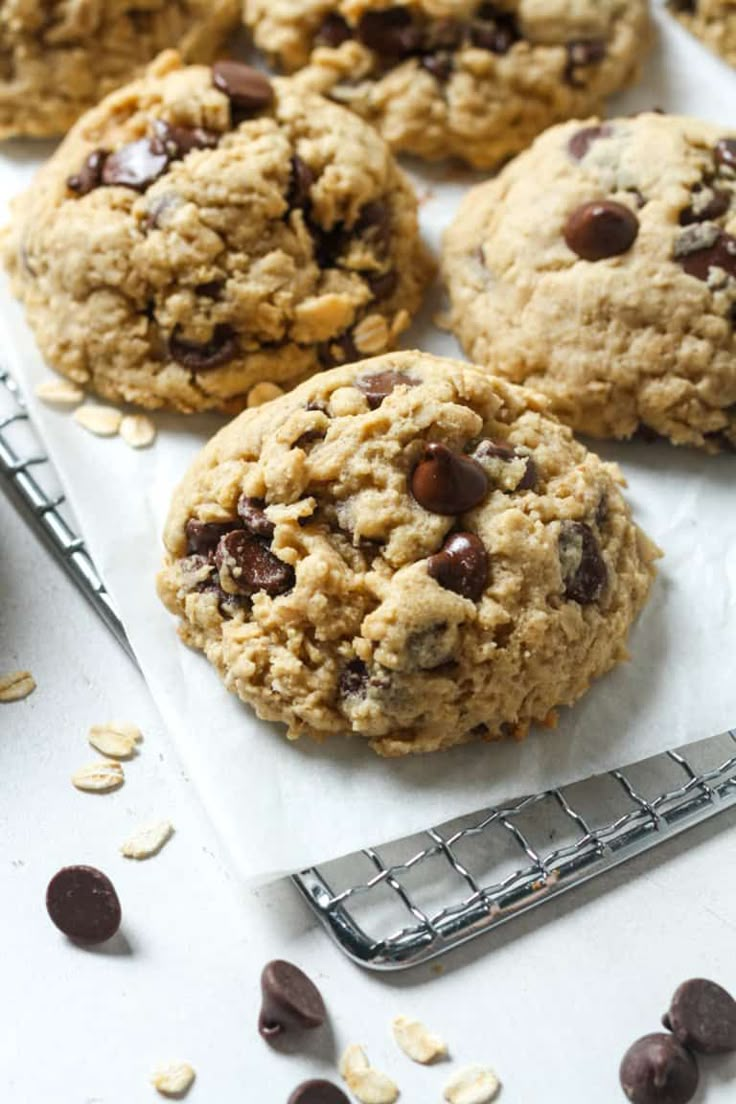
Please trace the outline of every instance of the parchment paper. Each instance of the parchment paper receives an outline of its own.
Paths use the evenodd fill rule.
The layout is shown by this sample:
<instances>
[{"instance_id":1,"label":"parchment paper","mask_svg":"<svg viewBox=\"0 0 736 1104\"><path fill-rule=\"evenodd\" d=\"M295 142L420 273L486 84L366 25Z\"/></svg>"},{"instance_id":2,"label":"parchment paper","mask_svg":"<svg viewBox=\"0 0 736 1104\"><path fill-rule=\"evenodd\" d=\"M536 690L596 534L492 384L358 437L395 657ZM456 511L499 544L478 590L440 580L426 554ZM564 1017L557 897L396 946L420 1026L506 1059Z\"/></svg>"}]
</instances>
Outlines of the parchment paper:
<instances>
[{"instance_id":1,"label":"parchment paper","mask_svg":"<svg viewBox=\"0 0 736 1104\"><path fill-rule=\"evenodd\" d=\"M171 492L198 448L221 423L221 419L156 416L160 436L152 449L136 454L121 441L89 437L69 416L39 404L32 395L35 384L48 375L19 311L5 288L0 295L3 356L26 390L32 411L60 471L94 557L117 604L151 690L194 781L242 876L258 880L405 835L507 798L572 781L723 730L736 722L736 493L736 456L708 457L662 445L600 445L597 451L620 463L630 483L628 495L638 521L666 552L651 599L631 636L632 661L598 682L577 707L564 711L558 729L535 733L523 744L468 747L436 756L398 761L379 761L358 739L288 745L278 727L261 722L225 690L205 660L178 643L173 619L158 603L153 584L161 553L160 535ZM734 125L736 76L662 14L659 38L642 86L612 103L611 114L658 106ZM435 247L472 175L410 166L423 196L423 227ZM5 198L22 188L47 146L12 142L0 155L0 187ZM437 291L407 342L434 352L461 355L453 339L434 328L430 319L440 303ZM59 656L60 663L73 663L73 656Z\"/></svg>"}]
</instances>

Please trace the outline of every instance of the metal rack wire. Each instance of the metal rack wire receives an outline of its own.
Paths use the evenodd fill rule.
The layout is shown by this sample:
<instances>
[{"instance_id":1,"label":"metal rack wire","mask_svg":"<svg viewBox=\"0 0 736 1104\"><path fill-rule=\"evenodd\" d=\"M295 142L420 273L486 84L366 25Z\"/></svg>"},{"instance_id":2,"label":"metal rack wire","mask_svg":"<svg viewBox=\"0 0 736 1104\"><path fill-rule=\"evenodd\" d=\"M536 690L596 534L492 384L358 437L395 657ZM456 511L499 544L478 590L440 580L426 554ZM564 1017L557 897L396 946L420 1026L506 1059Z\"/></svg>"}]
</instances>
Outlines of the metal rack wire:
<instances>
[{"instance_id":1,"label":"metal rack wire","mask_svg":"<svg viewBox=\"0 0 736 1104\"><path fill-rule=\"evenodd\" d=\"M731 731L587 780L470 814L409 838L366 849L294 875L294 883L340 948L357 963L382 971L403 968L426 961L537 906L723 810L736 805L736 732ZM122 625L83 542L61 486L33 428L17 387L7 372L0 367L0 475L15 505L28 519L128 653L133 656Z\"/></svg>"}]
</instances>

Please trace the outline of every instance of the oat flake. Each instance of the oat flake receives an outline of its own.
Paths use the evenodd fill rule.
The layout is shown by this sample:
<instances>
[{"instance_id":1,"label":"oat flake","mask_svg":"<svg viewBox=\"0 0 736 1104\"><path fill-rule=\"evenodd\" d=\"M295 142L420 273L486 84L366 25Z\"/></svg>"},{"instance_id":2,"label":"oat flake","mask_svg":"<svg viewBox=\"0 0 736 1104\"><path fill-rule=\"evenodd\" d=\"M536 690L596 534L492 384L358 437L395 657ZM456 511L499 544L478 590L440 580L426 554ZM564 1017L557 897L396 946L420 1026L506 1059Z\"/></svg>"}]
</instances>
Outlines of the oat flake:
<instances>
[{"instance_id":1,"label":"oat flake","mask_svg":"<svg viewBox=\"0 0 736 1104\"><path fill-rule=\"evenodd\" d=\"M31 673L25 670L19 670L0 676L0 702L12 702L21 700L29 696L36 689L36 683Z\"/></svg>"},{"instance_id":2,"label":"oat flake","mask_svg":"<svg viewBox=\"0 0 736 1104\"><path fill-rule=\"evenodd\" d=\"M78 408L74 413L73 417L81 426L94 435L102 437L111 437L117 435L123 418L120 411L112 407L89 404Z\"/></svg>"},{"instance_id":3,"label":"oat flake","mask_svg":"<svg viewBox=\"0 0 736 1104\"><path fill-rule=\"evenodd\" d=\"M444 1099L450 1104L488 1104L496 1098L501 1086L500 1082L492 1069L478 1065L472 1065L459 1070L446 1084L444 1090Z\"/></svg>"},{"instance_id":4,"label":"oat flake","mask_svg":"<svg viewBox=\"0 0 736 1104\"><path fill-rule=\"evenodd\" d=\"M136 749L136 745L142 738L140 730L134 725L129 722L121 721L112 721L106 724L93 726L89 732L88 738L91 745L102 754L114 759L123 759L131 757Z\"/></svg>"},{"instance_id":5,"label":"oat flake","mask_svg":"<svg viewBox=\"0 0 736 1104\"><path fill-rule=\"evenodd\" d=\"M392 1022L392 1027L395 1040L399 1046L410 1059L421 1064L428 1064L447 1055L447 1047L444 1041L437 1035L432 1033L420 1022L404 1016L398 1016Z\"/></svg>"},{"instance_id":6,"label":"oat flake","mask_svg":"<svg viewBox=\"0 0 736 1104\"><path fill-rule=\"evenodd\" d=\"M121 786L124 781L124 772L120 763L114 761L104 762L100 761L83 767L76 771L72 778L72 783L77 789L87 792L97 792L102 793L111 791Z\"/></svg>"},{"instance_id":7,"label":"oat flake","mask_svg":"<svg viewBox=\"0 0 736 1104\"><path fill-rule=\"evenodd\" d=\"M339 1071L351 1091L362 1104L393 1104L399 1098L399 1089L388 1076L370 1066L364 1051L359 1045L352 1045L344 1052L339 1065Z\"/></svg>"},{"instance_id":8,"label":"oat flake","mask_svg":"<svg viewBox=\"0 0 736 1104\"><path fill-rule=\"evenodd\" d=\"M131 448L140 449L149 447L154 441L156 437L156 426L150 418L142 414L125 415L120 422L119 431L120 436Z\"/></svg>"},{"instance_id":9,"label":"oat flake","mask_svg":"<svg viewBox=\"0 0 736 1104\"><path fill-rule=\"evenodd\" d=\"M82 389L70 381L63 379L51 379L39 383L35 389L36 396L44 402L51 405L66 406L75 406L81 403L85 397Z\"/></svg>"},{"instance_id":10,"label":"oat flake","mask_svg":"<svg viewBox=\"0 0 736 1104\"><path fill-rule=\"evenodd\" d=\"M151 1081L158 1092L166 1096L180 1096L186 1093L194 1082L196 1075L194 1068L188 1062L171 1062L160 1066L153 1073Z\"/></svg>"},{"instance_id":11,"label":"oat flake","mask_svg":"<svg viewBox=\"0 0 736 1104\"><path fill-rule=\"evenodd\" d=\"M144 860L157 854L171 837L174 829L170 821L162 820L141 827L123 843L120 850L124 857L140 860Z\"/></svg>"}]
</instances>

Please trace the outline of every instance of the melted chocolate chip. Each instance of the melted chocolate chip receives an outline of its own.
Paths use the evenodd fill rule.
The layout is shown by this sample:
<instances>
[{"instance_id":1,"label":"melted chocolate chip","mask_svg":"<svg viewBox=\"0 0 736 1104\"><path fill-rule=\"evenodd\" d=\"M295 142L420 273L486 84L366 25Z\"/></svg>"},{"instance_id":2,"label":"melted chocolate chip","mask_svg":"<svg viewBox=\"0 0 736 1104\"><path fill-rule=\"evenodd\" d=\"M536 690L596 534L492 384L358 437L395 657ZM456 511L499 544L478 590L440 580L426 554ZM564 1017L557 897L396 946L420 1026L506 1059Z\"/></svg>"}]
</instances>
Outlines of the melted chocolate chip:
<instances>
[{"instance_id":1,"label":"melted chocolate chip","mask_svg":"<svg viewBox=\"0 0 736 1104\"><path fill-rule=\"evenodd\" d=\"M351 1104L342 1090L330 1082L323 1080L311 1080L300 1085L290 1095L287 1104Z\"/></svg>"},{"instance_id":2,"label":"melted chocolate chip","mask_svg":"<svg viewBox=\"0 0 736 1104\"><path fill-rule=\"evenodd\" d=\"M355 387L366 396L370 409L374 410L380 407L386 397L392 393L395 387L401 385L409 387L417 387L417 382L413 380L404 373L396 370L387 370L375 374L360 377L355 380Z\"/></svg>"},{"instance_id":3,"label":"melted chocolate chip","mask_svg":"<svg viewBox=\"0 0 736 1104\"><path fill-rule=\"evenodd\" d=\"M220 60L213 67L213 81L216 88L227 96L233 107L240 112L253 113L263 110L272 103L274 96L273 87L266 75L258 70L237 61Z\"/></svg>"},{"instance_id":4,"label":"melted chocolate chip","mask_svg":"<svg viewBox=\"0 0 736 1104\"><path fill-rule=\"evenodd\" d=\"M374 301L384 301L392 296L396 291L399 281L398 273L393 268L387 272L382 274L364 274L364 278L371 291Z\"/></svg>"},{"instance_id":5,"label":"melted chocolate chip","mask_svg":"<svg viewBox=\"0 0 736 1104\"><path fill-rule=\"evenodd\" d=\"M379 57L393 60L407 57L416 52L421 46L421 32L415 24L411 14L407 8L399 7L364 12L359 21L355 35L363 45L376 53Z\"/></svg>"},{"instance_id":6,"label":"melted chocolate chip","mask_svg":"<svg viewBox=\"0 0 736 1104\"><path fill-rule=\"evenodd\" d=\"M171 160L181 159L194 150L213 149L217 147L221 136L215 131L199 127L176 126L160 119L155 121L153 125L155 140L168 155Z\"/></svg>"},{"instance_id":7,"label":"melted chocolate chip","mask_svg":"<svg viewBox=\"0 0 736 1104\"><path fill-rule=\"evenodd\" d=\"M195 290L198 295L215 300L219 299L225 285L223 281L214 280L196 286Z\"/></svg>"},{"instance_id":8,"label":"melted chocolate chip","mask_svg":"<svg viewBox=\"0 0 736 1104\"><path fill-rule=\"evenodd\" d=\"M704 979L690 979L679 986L672 999L669 1010L663 1021L681 1045L702 1054L720 1054L736 1051L736 1003L730 993L714 982Z\"/></svg>"},{"instance_id":9,"label":"melted chocolate chip","mask_svg":"<svg viewBox=\"0 0 736 1104\"><path fill-rule=\"evenodd\" d=\"M46 896L46 905L49 916L56 927L71 939L90 944L96 944L106 941L116 934L121 924L121 906L113 884L104 873L92 867L79 865L63 868L53 877L48 886Z\"/></svg>"},{"instance_id":10,"label":"melted chocolate chip","mask_svg":"<svg viewBox=\"0 0 736 1104\"><path fill-rule=\"evenodd\" d=\"M698 248L690 248L679 243L676 249L676 256L686 273L702 281L708 280L711 269L717 268L723 270L732 277L736 277L736 237L719 230L712 235L710 244L704 244ZM681 252L684 247L687 252Z\"/></svg>"},{"instance_id":11,"label":"melted chocolate chip","mask_svg":"<svg viewBox=\"0 0 736 1104\"><path fill-rule=\"evenodd\" d=\"M289 188L287 198L290 208L306 208L310 202L310 191L315 179L314 174L311 169L301 157L294 155L291 160L291 172Z\"/></svg>"},{"instance_id":12,"label":"melted chocolate chip","mask_svg":"<svg viewBox=\"0 0 736 1104\"><path fill-rule=\"evenodd\" d=\"M318 356L323 367L329 368L357 360L361 356L356 348L351 333L346 333L335 339L318 347Z\"/></svg>"},{"instance_id":13,"label":"melted chocolate chip","mask_svg":"<svg viewBox=\"0 0 736 1104\"><path fill-rule=\"evenodd\" d=\"M426 27L423 42L423 49L429 52L452 52L460 48L463 42L466 28L463 23L458 20L450 18L442 18L432 22Z\"/></svg>"},{"instance_id":14,"label":"melted chocolate chip","mask_svg":"<svg viewBox=\"0 0 736 1104\"><path fill-rule=\"evenodd\" d=\"M719 166L723 166L732 169L736 172L736 139L732 138L723 138L717 142L714 150L716 162Z\"/></svg>"},{"instance_id":15,"label":"melted chocolate chip","mask_svg":"<svg viewBox=\"0 0 736 1104\"><path fill-rule=\"evenodd\" d=\"M562 522L559 540L559 552L565 597L582 605L595 603L600 597L607 582L608 574L606 566L601 554L598 542L592 530L585 522Z\"/></svg>"},{"instance_id":16,"label":"melted chocolate chip","mask_svg":"<svg viewBox=\"0 0 736 1104\"><path fill-rule=\"evenodd\" d=\"M88 194L100 186L102 182L102 171L108 155L105 150L98 149L88 155L79 173L71 176L67 179L67 185L70 191L80 197Z\"/></svg>"},{"instance_id":17,"label":"melted chocolate chip","mask_svg":"<svg viewBox=\"0 0 736 1104\"><path fill-rule=\"evenodd\" d=\"M237 512L247 532L254 536L269 540L273 537L275 526L268 518L264 510L265 502L261 499L246 496L242 495L237 504Z\"/></svg>"},{"instance_id":18,"label":"melted chocolate chip","mask_svg":"<svg viewBox=\"0 0 736 1104\"><path fill-rule=\"evenodd\" d=\"M638 219L629 208L610 200L602 200L583 204L571 213L564 228L564 236L568 247L580 257L588 261L598 261L627 252L636 240L639 230Z\"/></svg>"},{"instance_id":19,"label":"melted chocolate chip","mask_svg":"<svg viewBox=\"0 0 736 1104\"><path fill-rule=\"evenodd\" d=\"M487 552L481 540L474 534L463 532L449 535L440 552L428 558L427 563L428 574L438 582L441 586L475 602L479 601L483 594L487 582L489 563Z\"/></svg>"},{"instance_id":20,"label":"melted chocolate chip","mask_svg":"<svg viewBox=\"0 0 736 1104\"><path fill-rule=\"evenodd\" d=\"M585 127L575 132L568 142L568 151L574 159L579 161L584 158L593 144L598 140L609 137L613 132L612 125L607 124Z\"/></svg>"},{"instance_id":21,"label":"melted chocolate chip","mask_svg":"<svg viewBox=\"0 0 736 1104\"><path fill-rule=\"evenodd\" d=\"M524 472L514 489L516 492L535 488L538 481L538 470L533 458L504 443L496 442L484 437L473 451L472 457L480 462L485 458L498 459L504 462L509 462L521 459L525 460L526 464Z\"/></svg>"},{"instance_id":22,"label":"melted chocolate chip","mask_svg":"<svg viewBox=\"0 0 736 1104\"><path fill-rule=\"evenodd\" d=\"M193 518L187 521L185 528L188 554L198 554L206 556L213 555L220 540L223 536L232 531L236 523L232 522L218 523L206 523Z\"/></svg>"},{"instance_id":23,"label":"melted chocolate chip","mask_svg":"<svg viewBox=\"0 0 736 1104\"><path fill-rule=\"evenodd\" d=\"M333 268L347 245L347 236L344 226L340 224L328 229L315 222L309 221L309 228L313 238L315 259L320 269Z\"/></svg>"},{"instance_id":24,"label":"melted chocolate chip","mask_svg":"<svg viewBox=\"0 0 736 1104\"><path fill-rule=\"evenodd\" d=\"M352 32L346 20L337 13L331 13L326 16L317 33L315 40L315 45L331 48L336 48L352 38Z\"/></svg>"},{"instance_id":25,"label":"melted chocolate chip","mask_svg":"<svg viewBox=\"0 0 736 1104\"><path fill-rule=\"evenodd\" d=\"M439 83L446 83L449 79L454 69L454 62L453 55L446 51L439 51L432 54L427 54L421 57L420 62L421 67L431 74Z\"/></svg>"},{"instance_id":26,"label":"melted chocolate chip","mask_svg":"<svg viewBox=\"0 0 736 1104\"><path fill-rule=\"evenodd\" d=\"M601 40L575 40L566 44L567 56L567 62L564 73L566 81L576 87L581 84L576 71L579 67L586 67L598 63L606 57L606 43Z\"/></svg>"},{"instance_id":27,"label":"melted chocolate chip","mask_svg":"<svg viewBox=\"0 0 736 1104\"><path fill-rule=\"evenodd\" d=\"M183 339L178 332L178 327L170 337L168 343L170 355L175 361L191 371L203 371L215 368L230 362L237 356L238 350L236 337L231 327L226 324L217 324L210 340L205 343L199 343Z\"/></svg>"},{"instance_id":28,"label":"melted chocolate chip","mask_svg":"<svg viewBox=\"0 0 736 1104\"><path fill-rule=\"evenodd\" d=\"M425 446L424 457L412 471L410 482L412 494L418 503L428 511L442 515L453 516L463 514L479 505L488 493L488 478L482 466L476 461L461 454L453 452L441 443L430 443Z\"/></svg>"},{"instance_id":29,"label":"melted chocolate chip","mask_svg":"<svg viewBox=\"0 0 736 1104\"><path fill-rule=\"evenodd\" d=\"M262 542L243 530L234 530L221 538L215 554L215 562L222 580L225 574L239 592L248 596L263 592L272 597L283 595L294 587L295 573L292 566L277 558Z\"/></svg>"},{"instance_id":30,"label":"melted chocolate chip","mask_svg":"<svg viewBox=\"0 0 736 1104\"><path fill-rule=\"evenodd\" d=\"M275 960L266 965L261 975L262 1005L258 1025L259 1031L263 1038L270 1040L290 1031L317 1028L325 1022L327 1014L322 997L315 985L297 966L282 960Z\"/></svg>"},{"instance_id":31,"label":"melted chocolate chip","mask_svg":"<svg viewBox=\"0 0 736 1104\"><path fill-rule=\"evenodd\" d=\"M371 201L363 207L354 226L354 233L359 234L377 250L384 253L389 250L391 238L391 216L388 206L383 201Z\"/></svg>"},{"instance_id":32,"label":"melted chocolate chip","mask_svg":"<svg viewBox=\"0 0 736 1104\"><path fill-rule=\"evenodd\" d=\"M499 55L505 55L521 37L516 21L512 15L498 11L492 3L484 3L479 8L470 26L470 40L473 45Z\"/></svg>"},{"instance_id":33,"label":"melted chocolate chip","mask_svg":"<svg viewBox=\"0 0 736 1104\"><path fill-rule=\"evenodd\" d=\"M629 1048L621 1063L619 1077L624 1093L632 1104L688 1104L696 1092L698 1081L698 1071L696 1063L690 1053L669 1034L653 1033L640 1039Z\"/></svg>"},{"instance_id":34,"label":"melted chocolate chip","mask_svg":"<svg viewBox=\"0 0 736 1104\"><path fill-rule=\"evenodd\" d=\"M679 216L679 225L686 226L696 223L711 221L720 218L730 207L730 194L722 190L716 190L708 188L708 195L705 202L698 201L699 192L695 191L693 202L690 206L682 211Z\"/></svg>"},{"instance_id":35,"label":"melted chocolate chip","mask_svg":"<svg viewBox=\"0 0 736 1104\"><path fill-rule=\"evenodd\" d=\"M125 145L107 157L102 168L101 183L107 186L124 186L143 193L154 182L167 170L170 159L168 154L158 142L146 138Z\"/></svg>"},{"instance_id":36,"label":"melted chocolate chip","mask_svg":"<svg viewBox=\"0 0 736 1104\"><path fill-rule=\"evenodd\" d=\"M368 667L361 659L353 659L342 670L339 677L339 694L342 698L364 694L369 681Z\"/></svg>"}]
</instances>

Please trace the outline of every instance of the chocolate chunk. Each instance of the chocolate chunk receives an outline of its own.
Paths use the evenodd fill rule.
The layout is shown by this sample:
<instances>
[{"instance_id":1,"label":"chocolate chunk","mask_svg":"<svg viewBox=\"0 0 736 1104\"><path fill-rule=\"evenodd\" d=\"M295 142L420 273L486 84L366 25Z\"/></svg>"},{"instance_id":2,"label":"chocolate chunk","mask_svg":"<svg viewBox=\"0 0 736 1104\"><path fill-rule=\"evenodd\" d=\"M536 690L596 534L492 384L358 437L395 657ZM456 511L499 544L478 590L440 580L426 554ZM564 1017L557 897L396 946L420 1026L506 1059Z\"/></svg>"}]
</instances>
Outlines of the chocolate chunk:
<instances>
[{"instance_id":1,"label":"chocolate chunk","mask_svg":"<svg viewBox=\"0 0 736 1104\"><path fill-rule=\"evenodd\" d=\"M221 538L233 530L237 523L233 522L217 523L212 522L206 523L192 518L187 521L185 528L188 554L201 554L207 556L213 554Z\"/></svg>"},{"instance_id":2,"label":"chocolate chunk","mask_svg":"<svg viewBox=\"0 0 736 1104\"><path fill-rule=\"evenodd\" d=\"M314 174L309 166L298 155L294 155L291 160L291 175L287 198L290 208L306 208L310 201L310 191L315 179Z\"/></svg>"},{"instance_id":3,"label":"chocolate chunk","mask_svg":"<svg viewBox=\"0 0 736 1104\"><path fill-rule=\"evenodd\" d=\"M444 51L438 51L438 52L422 56L420 60L421 67L431 74L439 83L446 83L449 79L454 69L454 59L451 53Z\"/></svg>"},{"instance_id":4,"label":"chocolate chunk","mask_svg":"<svg viewBox=\"0 0 736 1104\"><path fill-rule=\"evenodd\" d=\"M693 203L679 214L679 225L686 226L696 223L710 221L720 218L730 207L730 193L706 187L705 189L698 189L693 193Z\"/></svg>"},{"instance_id":5,"label":"chocolate chunk","mask_svg":"<svg viewBox=\"0 0 736 1104\"><path fill-rule=\"evenodd\" d=\"M196 286L195 290L198 295L215 300L219 299L225 285L224 281L214 280Z\"/></svg>"},{"instance_id":6,"label":"chocolate chunk","mask_svg":"<svg viewBox=\"0 0 736 1104\"><path fill-rule=\"evenodd\" d=\"M709 980L697 978L688 980L679 986L672 999L665 1024L681 1045L702 1054L720 1054L736 1051L736 1002L730 994L718 984Z\"/></svg>"},{"instance_id":7,"label":"chocolate chunk","mask_svg":"<svg viewBox=\"0 0 736 1104\"><path fill-rule=\"evenodd\" d=\"M46 896L46 905L50 918L57 928L70 938L84 943L95 944L106 941L116 934L121 924L121 906L113 884L104 873L90 866L78 865L64 868L53 877L48 886Z\"/></svg>"},{"instance_id":8,"label":"chocolate chunk","mask_svg":"<svg viewBox=\"0 0 736 1104\"><path fill-rule=\"evenodd\" d=\"M583 204L571 213L564 228L564 236L568 247L580 257L588 261L596 261L625 253L630 249L638 236L639 221L629 208L610 200L602 200Z\"/></svg>"},{"instance_id":9,"label":"chocolate chunk","mask_svg":"<svg viewBox=\"0 0 736 1104\"><path fill-rule=\"evenodd\" d=\"M102 168L101 183L107 186L123 186L142 192L155 182L168 168L170 157L160 144L146 138L125 145L115 152L108 155Z\"/></svg>"},{"instance_id":10,"label":"chocolate chunk","mask_svg":"<svg viewBox=\"0 0 736 1104\"><path fill-rule=\"evenodd\" d=\"M580 86L581 82L579 81L576 69L598 63L606 57L606 43L601 40L579 40L571 41L566 44L567 56L567 63L564 71L565 79L574 86Z\"/></svg>"},{"instance_id":11,"label":"chocolate chunk","mask_svg":"<svg viewBox=\"0 0 736 1104\"><path fill-rule=\"evenodd\" d=\"M533 458L506 444L494 441L488 438L483 438L472 452L472 457L480 462L484 459L498 459L505 463L521 459L526 461L525 470L514 490L519 491L533 489L538 483L538 470Z\"/></svg>"},{"instance_id":12,"label":"chocolate chunk","mask_svg":"<svg viewBox=\"0 0 736 1104\"><path fill-rule=\"evenodd\" d=\"M323 367L330 368L360 359L360 354L356 348L350 333L346 333L318 347L318 356Z\"/></svg>"},{"instance_id":13,"label":"chocolate chunk","mask_svg":"<svg viewBox=\"0 0 736 1104\"><path fill-rule=\"evenodd\" d=\"M228 590L224 576L240 593L250 596L262 591L274 598L294 588L295 574L293 567L276 557L260 540L256 539L243 530L235 530L222 537L217 546L215 561L224 589Z\"/></svg>"},{"instance_id":14,"label":"chocolate chunk","mask_svg":"<svg viewBox=\"0 0 736 1104\"><path fill-rule=\"evenodd\" d=\"M344 226L340 223L329 229L323 227L319 224L310 220L308 225L314 241L314 249L316 264L322 269L335 267L336 263L346 246L347 242L347 236Z\"/></svg>"},{"instance_id":15,"label":"chocolate chunk","mask_svg":"<svg viewBox=\"0 0 736 1104\"><path fill-rule=\"evenodd\" d=\"M268 518L264 511L265 504L263 500L242 495L237 503L237 512L245 528L251 535L269 540L273 537L275 526Z\"/></svg>"},{"instance_id":16,"label":"chocolate chunk","mask_svg":"<svg viewBox=\"0 0 736 1104\"><path fill-rule=\"evenodd\" d=\"M254 68L239 62L230 60L220 60L213 67L213 81L216 88L227 96L234 108L241 112L254 113L262 110L272 103L274 96L273 87L265 74Z\"/></svg>"},{"instance_id":17,"label":"chocolate chunk","mask_svg":"<svg viewBox=\"0 0 736 1104\"><path fill-rule=\"evenodd\" d=\"M209 342L199 343L187 340L179 336L178 326L168 340L169 353L175 361L191 371L203 371L215 368L230 362L237 356L238 350L237 342L234 332L228 324L217 324Z\"/></svg>"},{"instance_id":18,"label":"chocolate chunk","mask_svg":"<svg viewBox=\"0 0 736 1104\"><path fill-rule=\"evenodd\" d=\"M390 59L402 59L418 51L421 46L421 32L415 24L410 11L404 7L398 7L365 12L361 17L357 27L356 36L362 44L383 58Z\"/></svg>"},{"instance_id":19,"label":"chocolate chunk","mask_svg":"<svg viewBox=\"0 0 736 1104\"><path fill-rule=\"evenodd\" d=\"M519 30L514 18L509 14L498 11L493 4L485 3L480 6L473 21L470 26L470 41L474 46L501 55L505 55L521 37Z\"/></svg>"},{"instance_id":20,"label":"chocolate chunk","mask_svg":"<svg viewBox=\"0 0 736 1104\"><path fill-rule=\"evenodd\" d=\"M353 37L349 24L339 13L331 13L326 16L319 29L315 38L315 45L331 48L336 48Z\"/></svg>"},{"instance_id":21,"label":"chocolate chunk","mask_svg":"<svg viewBox=\"0 0 736 1104\"><path fill-rule=\"evenodd\" d=\"M289 1097L288 1104L350 1104L347 1096L336 1086L332 1083L324 1080L311 1080L298 1086Z\"/></svg>"},{"instance_id":22,"label":"chocolate chunk","mask_svg":"<svg viewBox=\"0 0 736 1104\"><path fill-rule=\"evenodd\" d=\"M387 204L379 200L366 204L361 211L354 227L354 233L358 234L380 252L387 253L391 242L391 216Z\"/></svg>"},{"instance_id":23,"label":"chocolate chunk","mask_svg":"<svg viewBox=\"0 0 736 1104\"><path fill-rule=\"evenodd\" d=\"M568 141L568 150L573 158L579 161L583 159L591 147L596 141L610 136L613 132L612 125L607 124L586 127L576 131Z\"/></svg>"},{"instance_id":24,"label":"chocolate chunk","mask_svg":"<svg viewBox=\"0 0 736 1104\"><path fill-rule=\"evenodd\" d=\"M79 173L71 176L67 179L67 187L76 195L80 197L88 194L92 191L101 186L103 168L108 155L105 150L98 149L88 155Z\"/></svg>"},{"instance_id":25,"label":"chocolate chunk","mask_svg":"<svg viewBox=\"0 0 736 1104\"><path fill-rule=\"evenodd\" d=\"M327 1015L323 999L315 985L297 966L282 960L275 960L266 965L261 976L262 1002L258 1028L262 1037L269 1040L294 1029L314 1029L324 1024Z\"/></svg>"},{"instance_id":26,"label":"chocolate chunk","mask_svg":"<svg viewBox=\"0 0 736 1104\"><path fill-rule=\"evenodd\" d=\"M625 1095L634 1104L687 1104L695 1094L698 1083L698 1068L692 1055L669 1034L654 1033L642 1037L629 1048L622 1060L619 1073L621 1085Z\"/></svg>"},{"instance_id":27,"label":"chocolate chunk","mask_svg":"<svg viewBox=\"0 0 736 1104\"><path fill-rule=\"evenodd\" d=\"M461 454L453 452L441 443L430 443L425 446L424 457L413 470L410 481L412 494L418 503L430 512L449 516L462 514L478 506L488 494L488 478L482 466L476 461Z\"/></svg>"},{"instance_id":28,"label":"chocolate chunk","mask_svg":"<svg viewBox=\"0 0 736 1104\"><path fill-rule=\"evenodd\" d=\"M685 241L685 234L676 244L675 255L685 272L694 277L707 282L711 269L723 269L729 276L736 277L736 237L712 227L713 232L703 239L703 244L699 246L696 238L691 242Z\"/></svg>"},{"instance_id":29,"label":"chocolate chunk","mask_svg":"<svg viewBox=\"0 0 736 1104\"><path fill-rule=\"evenodd\" d=\"M367 665L361 659L353 659L342 670L339 677L339 692L341 697L346 697L364 694L369 680Z\"/></svg>"},{"instance_id":30,"label":"chocolate chunk","mask_svg":"<svg viewBox=\"0 0 736 1104\"><path fill-rule=\"evenodd\" d=\"M476 535L464 532L449 535L440 552L428 558L427 563L428 574L438 582L441 586L475 602L480 601L487 582L489 562L487 552L482 542Z\"/></svg>"},{"instance_id":31,"label":"chocolate chunk","mask_svg":"<svg viewBox=\"0 0 736 1104\"><path fill-rule=\"evenodd\" d=\"M723 166L736 171L736 139L730 138L723 138L717 142L714 150L716 162L719 166Z\"/></svg>"},{"instance_id":32,"label":"chocolate chunk","mask_svg":"<svg viewBox=\"0 0 736 1104\"><path fill-rule=\"evenodd\" d=\"M181 159L194 150L217 148L221 135L215 131L199 127L176 126L160 119L153 122L154 142L158 142L162 150L167 153L171 160Z\"/></svg>"},{"instance_id":33,"label":"chocolate chunk","mask_svg":"<svg viewBox=\"0 0 736 1104\"><path fill-rule=\"evenodd\" d=\"M608 573L597 540L590 527L585 522L564 521L561 527L559 541L559 552L565 597L581 604L591 604L599 599L607 583Z\"/></svg>"},{"instance_id":34,"label":"chocolate chunk","mask_svg":"<svg viewBox=\"0 0 736 1104\"><path fill-rule=\"evenodd\" d=\"M369 376L362 376L355 380L355 387L366 396L369 407L374 410L380 407L386 397L392 393L395 387L401 385L409 387L416 387L418 382L413 380L404 373L399 371L389 369Z\"/></svg>"},{"instance_id":35,"label":"chocolate chunk","mask_svg":"<svg viewBox=\"0 0 736 1104\"><path fill-rule=\"evenodd\" d=\"M399 281L398 273L393 268L387 272L382 274L368 273L362 274L371 291L374 301L384 301L392 296L396 291Z\"/></svg>"},{"instance_id":36,"label":"chocolate chunk","mask_svg":"<svg viewBox=\"0 0 736 1104\"><path fill-rule=\"evenodd\" d=\"M427 52L440 52L451 53L459 49L463 43L466 27L461 21L450 18L441 18L432 22L426 27L422 45Z\"/></svg>"}]
</instances>

